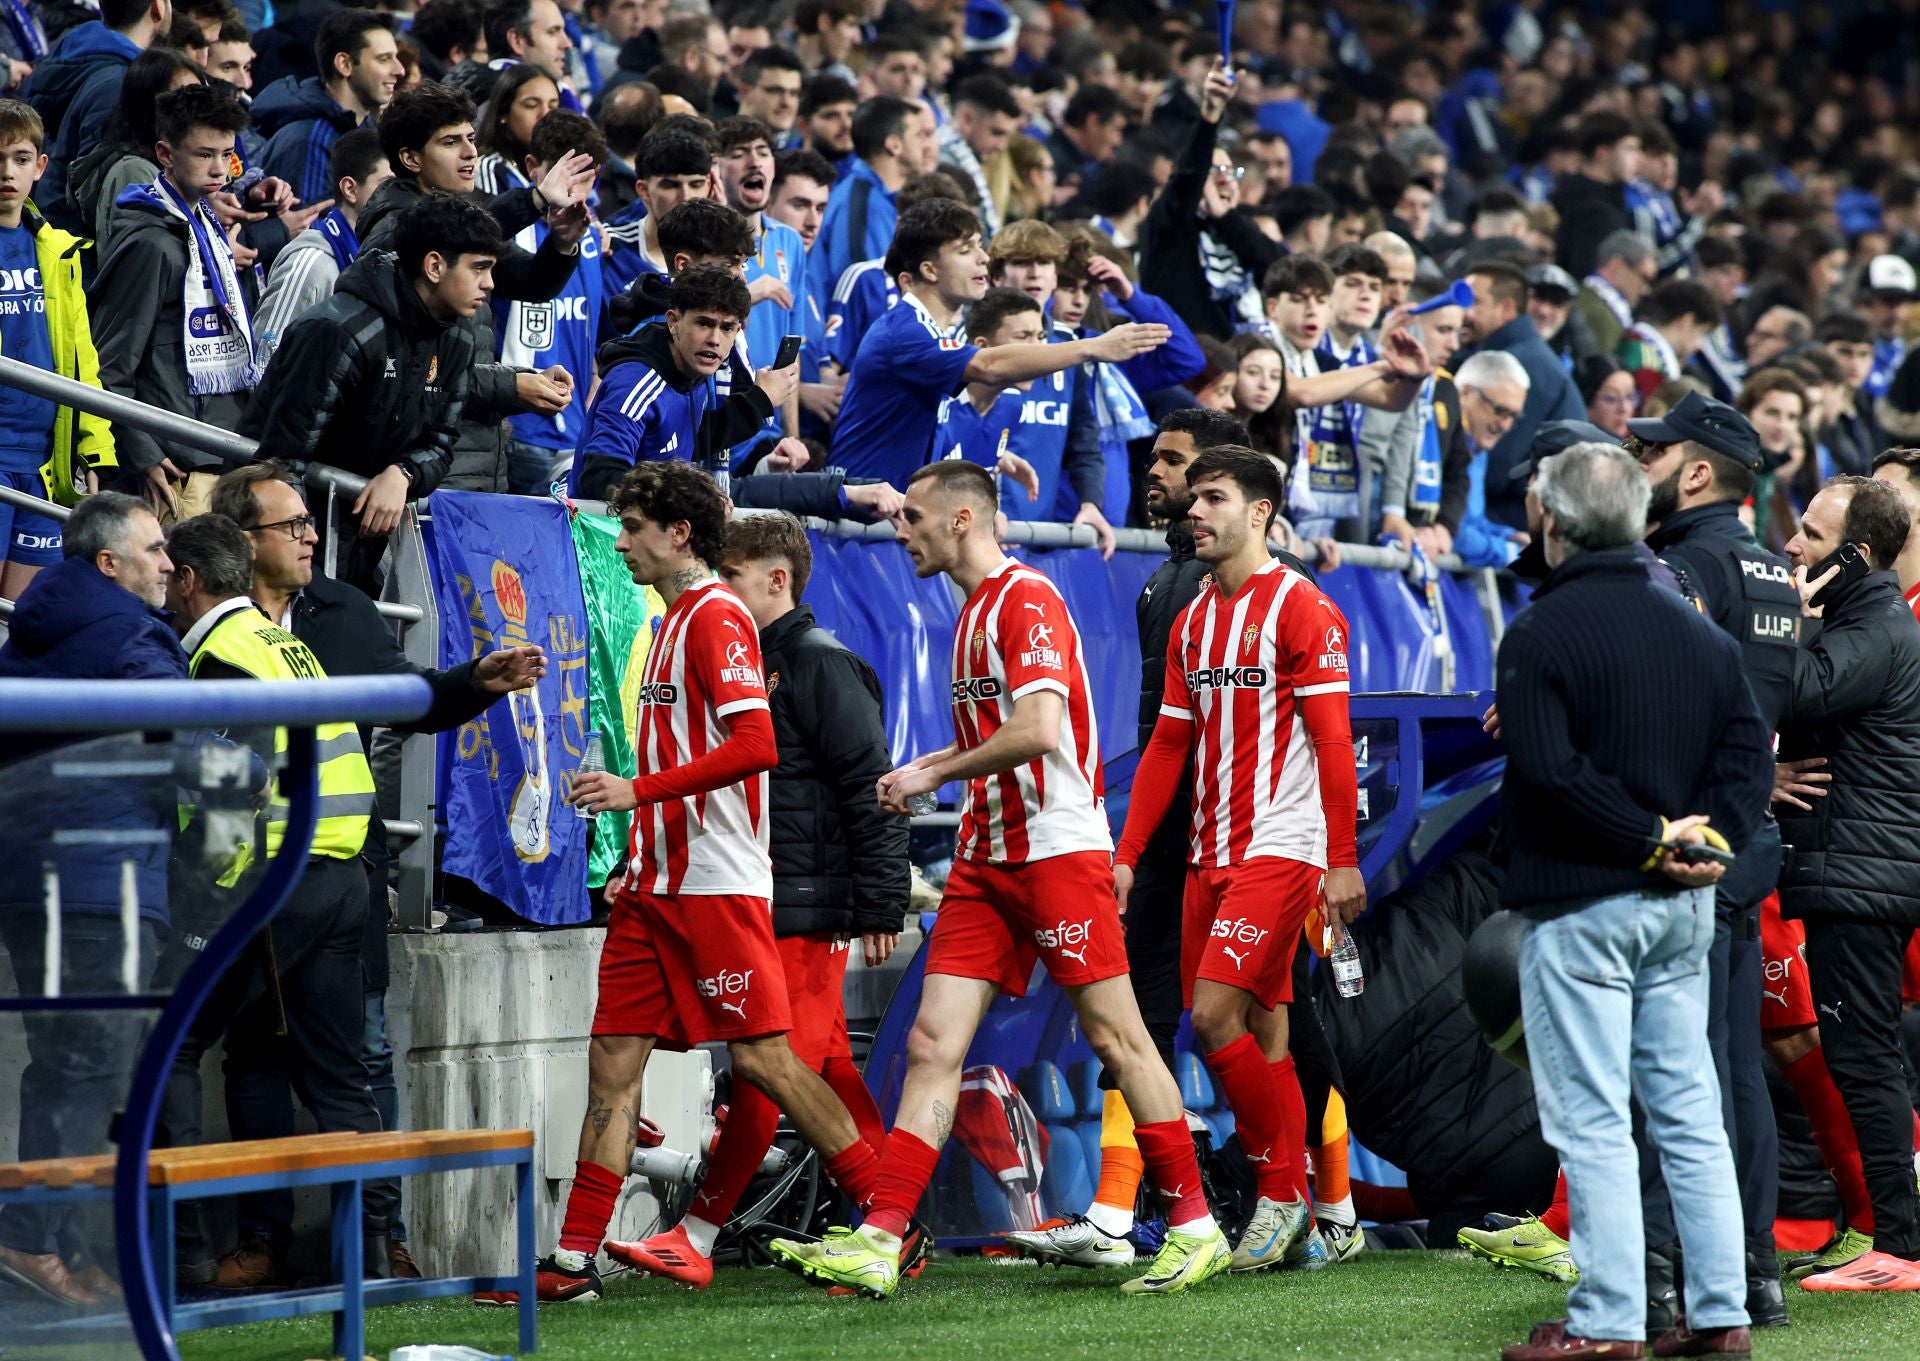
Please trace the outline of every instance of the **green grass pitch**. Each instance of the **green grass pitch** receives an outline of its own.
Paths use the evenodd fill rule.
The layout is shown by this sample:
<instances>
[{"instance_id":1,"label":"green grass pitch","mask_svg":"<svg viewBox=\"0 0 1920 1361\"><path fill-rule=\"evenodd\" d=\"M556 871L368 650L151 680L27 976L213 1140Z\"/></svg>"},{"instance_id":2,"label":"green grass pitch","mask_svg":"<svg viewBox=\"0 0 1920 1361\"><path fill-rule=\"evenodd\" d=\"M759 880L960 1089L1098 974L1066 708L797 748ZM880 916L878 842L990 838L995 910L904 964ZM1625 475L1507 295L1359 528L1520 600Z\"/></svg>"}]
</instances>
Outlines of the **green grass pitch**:
<instances>
[{"instance_id":1,"label":"green grass pitch","mask_svg":"<svg viewBox=\"0 0 1920 1361\"><path fill-rule=\"evenodd\" d=\"M1496 1269L1458 1253L1369 1252L1321 1272L1222 1278L1175 1298L1122 1298L1114 1291L1123 1274L997 1265L975 1258L939 1261L889 1303L833 1298L779 1270L722 1270L710 1290L696 1294L656 1280L622 1276L610 1279L608 1298L594 1305L542 1307L539 1357L552 1361L699 1361L703 1358L764 1358L769 1361L875 1357L879 1361L959 1361L974 1357L1029 1361L1192 1357L1196 1360L1429 1361L1495 1357L1499 1345L1522 1339L1533 1322L1563 1316L1564 1289L1534 1276ZM1754 1354L1765 1361L1920 1359L1920 1296L1814 1296L1789 1285L1792 1327L1758 1334ZM507 1354L516 1332L512 1311L480 1309L464 1301L440 1301L370 1310L368 1351L379 1358L408 1343L459 1343ZM184 1361L302 1361L326 1355L330 1324L323 1317L198 1332L180 1339Z\"/></svg>"}]
</instances>

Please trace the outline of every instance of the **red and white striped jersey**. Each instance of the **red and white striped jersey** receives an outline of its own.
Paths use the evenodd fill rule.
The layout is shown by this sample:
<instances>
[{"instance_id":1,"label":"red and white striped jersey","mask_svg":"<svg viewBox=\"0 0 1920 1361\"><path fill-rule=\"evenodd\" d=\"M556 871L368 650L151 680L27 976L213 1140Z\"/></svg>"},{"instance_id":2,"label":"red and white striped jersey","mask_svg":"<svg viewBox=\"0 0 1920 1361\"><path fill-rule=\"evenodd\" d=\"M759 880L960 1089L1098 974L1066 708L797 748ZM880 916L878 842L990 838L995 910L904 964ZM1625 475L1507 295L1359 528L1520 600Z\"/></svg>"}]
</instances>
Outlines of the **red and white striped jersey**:
<instances>
[{"instance_id":1,"label":"red and white striped jersey","mask_svg":"<svg viewBox=\"0 0 1920 1361\"><path fill-rule=\"evenodd\" d=\"M1320 796L1316 750L1299 711L1298 699L1319 693L1349 693L1346 621L1337 608L1305 577L1269 560L1229 599L1210 576L1175 624L1170 638L1161 714L1195 722L1191 863L1215 869L1259 857L1281 857L1326 867L1328 830Z\"/></svg>"},{"instance_id":2,"label":"red and white striped jersey","mask_svg":"<svg viewBox=\"0 0 1920 1361\"><path fill-rule=\"evenodd\" d=\"M970 780L955 851L958 858L1016 865L1085 850L1112 851L1112 841L1102 802L1104 790L1090 686L1077 629L1056 586L1042 573L1009 559L984 580L961 608L954 644L952 698L958 744L964 750L980 746L1012 716L1016 700L1034 691L1053 690L1065 700L1060 742L1054 752L1011 771Z\"/></svg>"},{"instance_id":3,"label":"red and white striped jersey","mask_svg":"<svg viewBox=\"0 0 1920 1361\"><path fill-rule=\"evenodd\" d=\"M740 600L715 578L684 591L655 630L639 693L636 732L637 773L640 777L681 766L717 747L727 737L729 715L769 707L755 621ZM768 817L768 773L763 771L744 781L705 793L639 808L633 815L626 886L631 891L663 895L744 895L772 899Z\"/></svg>"}]
</instances>

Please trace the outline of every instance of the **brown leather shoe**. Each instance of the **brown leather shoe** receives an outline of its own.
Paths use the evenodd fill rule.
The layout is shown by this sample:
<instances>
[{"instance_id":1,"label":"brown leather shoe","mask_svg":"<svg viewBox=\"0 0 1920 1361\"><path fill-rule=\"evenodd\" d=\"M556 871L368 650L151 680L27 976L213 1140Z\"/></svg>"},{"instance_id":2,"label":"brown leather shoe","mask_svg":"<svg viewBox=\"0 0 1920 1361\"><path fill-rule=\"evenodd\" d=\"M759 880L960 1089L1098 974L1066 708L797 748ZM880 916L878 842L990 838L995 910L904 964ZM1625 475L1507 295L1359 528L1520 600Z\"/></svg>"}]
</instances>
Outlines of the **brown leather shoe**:
<instances>
[{"instance_id":1,"label":"brown leather shoe","mask_svg":"<svg viewBox=\"0 0 1920 1361\"><path fill-rule=\"evenodd\" d=\"M396 1279L420 1279L422 1274L405 1243L391 1243L390 1248L390 1277Z\"/></svg>"},{"instance_id":2,"label":"brown leather shoe","mask_svg":"<svg viewBox=\"0 0 1920 1361\"><path fill-rule=\"evenodd\" d=\"M218 1262L214 1284L215 1288L226 1290L251 1290L287 1287L290 1283L284 1275L283 1265L264 1241L250 1237Z\"/></svg>"},{"instance_id":3,"label":"brown leather shoe","mask_svg":"<svg viewBox=\"0 0 1920 1361\"><path fill-rule=\"evenodd\" d=\"M1653 1343L1652 1354L1656 1357L1747 1357L1753 1352L1750 1327L1742 1326L1694 1332L1683 1323Z\"/></svg>"},{"instance_id":4,"label":"brown leather shoe","mask_svg":"<svg viewBox=\"0 0 1920 1361\"><path fill-rule=\"evenodd\" d=\"M8 1281L57 1302L79 1308L90 1307L101 1303L101 1296L86 1288L74 1278L57 1254L30 1254L0 1245L0 1280Z\"/></svg>"},{"instance_id":5,"label":"brown leather shoe","mask_svg":"<svg viewBox=\"0 0 1920 1361\"><path fill-rule=\"evenodd\" d=\"M1636 1361L1646 1355L1646 1345L1640 1340L1589 1339L1567 1334L1565 1323L1537 1325L1527 1343L1507 1345L1501 1349L1501 1361L1601 1361Z\"/></svg>"},{"instance_id":6,"label":"brown leather shoe","mask_svg":"<svg viewBox=\"0 0 1920 1361\"><path fill-rule=\"evenodd\" d=\"M123 1292L119 1284L99 1264L90 1264L70 1273L73 1281L80 1287L103 1301L116 1302L123 1298Z\"/></svg>"}]
</instances>

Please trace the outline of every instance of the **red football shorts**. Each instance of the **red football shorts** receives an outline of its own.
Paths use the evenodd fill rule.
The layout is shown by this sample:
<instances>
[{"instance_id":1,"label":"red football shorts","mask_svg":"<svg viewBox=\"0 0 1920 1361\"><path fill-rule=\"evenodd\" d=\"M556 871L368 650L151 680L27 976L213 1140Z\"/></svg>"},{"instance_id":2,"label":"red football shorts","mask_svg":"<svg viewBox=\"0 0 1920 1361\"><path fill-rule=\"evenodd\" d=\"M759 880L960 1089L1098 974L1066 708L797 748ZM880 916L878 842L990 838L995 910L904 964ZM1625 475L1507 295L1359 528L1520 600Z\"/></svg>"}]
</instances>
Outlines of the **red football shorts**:
<instances>
[{"instance_id":1,"label":"red football shorts","mask_svg":"<svg viewBox=\"0 0 1920 1361\"><path fill-rule=\"evenodd\" d=\"M1763 1030L1801 1029L1818 1023L1805 960L1805 930L1802 921L1783 919L1777 894L1769 894L1763 901L1760 911L1760 938L1763 960L1763 989L1761 1023Z\"/></svg>"},{"instance_id":2,"label":"red football shorts","mask_svg":"<svg viewBox=\"0 0 1920 1361\"><path fill-rule=\"evenodd\" d=\"M1266 1010L1293 1001L1292 964L1307 917L1321 900L1325 869L1306 863L1278 857L1260 857L1226 868L1189 867L1183 906L1181 966L1184 1002L1191 1007L1196 979L1205 979L1245 990Z\"/></svg>"},{"instance_id":3,"label":"red football shorts","mask_svg":"<svg viewBox=\"0 0 1920 1361\"><path fill-rule=\"evenodd\" d=\"M793 1023L788 1035L790 1047L805 1065L818 1071L830 1057L852 1057L846 1025L843 986L851 948L847 942L836 943L830 933L777 938L777 950L784 972L787 994Z\"/></svg>"},{"instance_id":4,"label":"red football shorts","mask_svg":"<svg viewBox=\"0 0 1920 1361\"><path fill-rule=\"evenodd\" d=\"M964 860L955 860L930 940L925 973L987 980L1012 997L1024 996L1036 961L1043 960L1055 983L1069 988L1127 975L1129 967L1116 903L1110 854L1087 850L1011 866Z\"/></svg>"},{"instance_id":5,"label":"red football shorts","mask_svg":"<svg viewBox=\"0 0 1920 1361\"><path fill-rule=\"evenodd\" d=\"M790 1019L785 975L773 933L770 901L745 895L668 897L622 890L615 893L600 962L598 997L591 1034L655 1036L662 1048L683 1049L705 1041L756 1037L789 1031Z\"/></svg>"}]
</instances>

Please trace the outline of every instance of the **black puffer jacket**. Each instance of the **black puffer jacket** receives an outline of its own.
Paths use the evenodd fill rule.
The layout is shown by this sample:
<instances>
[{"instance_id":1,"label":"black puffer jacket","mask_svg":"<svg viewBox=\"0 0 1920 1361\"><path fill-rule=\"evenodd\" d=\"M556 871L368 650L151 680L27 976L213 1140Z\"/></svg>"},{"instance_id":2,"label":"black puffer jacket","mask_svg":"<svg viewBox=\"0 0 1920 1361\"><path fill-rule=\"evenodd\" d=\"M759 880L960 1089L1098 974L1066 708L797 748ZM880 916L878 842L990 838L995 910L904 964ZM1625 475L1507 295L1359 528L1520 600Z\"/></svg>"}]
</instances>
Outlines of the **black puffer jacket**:
<instances>
[{"instance_id":1,"label":"black puffer jacket","mask_svg":"<svg viewBox=\"0 0 1920 1361\"><path fill-rule=\"evenodd\" d=\"M322 462L368 478L399 462L411 465L413 501L425 497L446 477L475 358L475 332L471 321L441 322L429 313L412 286L400 279L397 258L386 251L365 252L342 274L333 297L300 317L286 332L254 397L241 428L275 456L298 464Z\"/></svg>"},{"instance_id":2,"label":"black puffer jacket","mask_svg":"<svg viewBox=\"0 0 1920 1361\"><path fill-rule=\"evenodd\" d=\"M1313 973L1313 1003L1342 1070L1350 1125L1368 1149L1405 1169L1414 1201L1430 1220L1429 1243L1450 1247L1457 1227L1474 1222L1488 1210L1540 1209L1550 1193L1558 1160L1541 1137L1530 1076L1494 1054L1467 1008L1461 982L1461 964L1468 938L1499 906L1500 874L1484 855L1462 852L1411 887L1384 900L1351 928L1366 970L1366 990L1355 998L1338 997L1330 968Z\"/></svg>"},{"instance_id":3,"label":"black puffer jacket","mask_svg":"<svg viewBox=\"0 0 1920 1361\"><path fill-rule=\"evenodd\" d=\"M1811 813L1780 808L1781 833L1790 850L1780 887L1783 916L1852 919L1920 926L1920 630L1891 572L1874 572L1845 588L1826 608L1819 632L1802 643L1781 731L1781 759L1826 756L1832 781L1826 797L1814 800Z\"/></svg>"},{"instance_id":4,"label":"black puffer jacket","mask_svg":"<svg viewBox=\"0 0 1920 1361\"><path fill-rule=\"evenodd\" d=\"M897 932L901 929L911 887L906 820L880 812L874 786L892 767L885 734L881 689L872 667L816 624L811 608L802 605L761 631L760 639L779 760L770 780L770 831L776 934Z\"/></svg>"},{"instance_id":5,"label":"black puffer jacket","mask_svg":"<svg viewBox=\"0 0 1920 1361\"><path fill-rule=\"evenodd\" d=\"M497 361L494 308L490 303L475 315L476 351L469 395L446 483L450 489L503 492L507 489L505 418L521 410L516 393L516 376L524 370ZM518 190L490 199L480 195L470 196L493 215L505 241L495 266L493 300L536 302L552 300L564 288L578 262L578 255L565 255L551 238L531 254L515 244L514 237L539 218L530 190ZM363 250L393 250L400 215L424 194L416 179L395 177L380 187L356 224ZM591 375L573 375L577 383L591 383Z\"/></svg>"}]
</instances>

